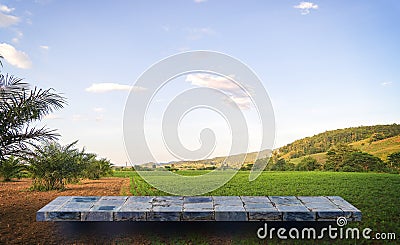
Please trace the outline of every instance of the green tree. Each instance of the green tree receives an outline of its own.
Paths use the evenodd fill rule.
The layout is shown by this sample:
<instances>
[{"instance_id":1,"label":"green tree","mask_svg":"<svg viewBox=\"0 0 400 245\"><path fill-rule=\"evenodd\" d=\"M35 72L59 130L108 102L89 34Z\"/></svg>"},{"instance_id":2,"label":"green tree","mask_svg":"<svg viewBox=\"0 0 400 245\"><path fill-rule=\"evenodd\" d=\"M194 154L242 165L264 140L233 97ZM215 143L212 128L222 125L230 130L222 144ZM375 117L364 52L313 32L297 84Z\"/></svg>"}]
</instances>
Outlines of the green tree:
<instances>
[{"instance_id":1,"label":"green tree","mask_svg":"<svg viewBox=\"0 0 400 245\"><path fill-rule=\"evenodd\" d=\"M102 177L109 176L113 174L112 165L113 165L108 159L104 158L102 158L99 160L96 159L96 155L92 154L89 159L90 160L86 161L85 167L83 171L83 177L91 179L99 179Z\"/></svg>"},{"instance_id":2,"label":"green tree","mask_svg":"<svg viewBox=\"0 0 400 245\"><path fill-rule=\"evenodd\" d=\"M69 145L63 146L55 142L49 142L37 148L35 152L35 156L29 159L30 167L29 165L29 170L32 174L32 178L34 179L32 189L39 190L61 190L65 189L65 184L80 177L86 165L86 160L84 150L80 151L75 147L77 140Z\"/></svg>"},{"instance_id":3,"label":"green tree","mask_svg":"<svg viewBox=\"0 0 400 245\"><path fill-rule=\"evenodd\" d=\"M345 144L337 144L330 148L326 154L327 154L327 160L324 166L324 169L327 170L339 171L342 167L344 165L344 161L346 157L353 152L359 151L350 146Z\"/></svg>"},{"instance_id":4,"label":"green tree","mask_svg":"<svg viewBox=\"0 0 400 245\"><path fill-rule=\"evenodd\" d=\"M53 89L40 89L36 87L30 89L27 83L23 82L20 78L7 74L0 74L0 160L0 164L11 155L24 157L31 152L31 146L35 146L39 142L45 140L54 140L58 135L55 131L44 127L37 128L32 126L32 123L61 108L66 104L65 98L60 95L53 92Z\"/></svg>"},{"instance_id":5,"label":"green tree","mask_svg":"<svg viewBox=\"0 0 400 245\"><path fill-rule=\"evenodd\" d=\"M320 169L321 166L315 158L308 156L310 157L304 157L296 167L296 170L305 171L311 171L315 170Z\"/></svg>"},{"instance_id":6,"label":"green tree","mask_svg":"<svg viewBox=\"0 0 400 245\"><path fill-rule=\"evenodd\" d=\"M339 170L339 171L364 172L370 171L381 172L385 171L385 165L381 159L377 157L367 153L363 152L352 152L346 156L344 160L343 164Z\"/></svg>"},{"instance_id":7,"label":"green tree","mask_svg":"<svg viewBox=\"0 0 400 245\"><path fill-rule=\"evenodd\" d=\"M393 153L387 156L387 160L390 167L390 168L399 169L400 167L400 152L396 152L394 153Z\"/></svg>"},{"instance_id":8,"label":"green tree","mask_svg":"<svg viewBox=\"0 0 400 245\"><path fill-rule=\"evenodd\" d=\"M3 177L4 181L11 181L12 178L20 178L21 176L22 171L25 169L25 165L21 163L20 159L17 158L13 156L10 156L8 159L4 160L0 166L0 176Z\"/></svg>"}]
</instances>

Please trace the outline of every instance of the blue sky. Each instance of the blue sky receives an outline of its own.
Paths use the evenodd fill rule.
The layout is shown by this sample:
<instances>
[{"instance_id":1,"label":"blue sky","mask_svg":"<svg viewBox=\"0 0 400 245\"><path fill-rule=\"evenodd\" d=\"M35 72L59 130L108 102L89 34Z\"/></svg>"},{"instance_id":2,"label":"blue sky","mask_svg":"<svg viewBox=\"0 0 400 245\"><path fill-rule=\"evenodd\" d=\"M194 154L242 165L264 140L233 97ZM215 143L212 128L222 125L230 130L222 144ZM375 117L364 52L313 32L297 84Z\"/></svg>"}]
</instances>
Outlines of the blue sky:
<instances>
[{"instance_id":1,"label":"blue sky","mask_svg":"<svg viewBox=\"0 0 400 245\"><path fill-rule=\"evenodd\" d=\"M274 107L276 123L276 148L294 140L328 130L353 126L393 123L399 123L400 87L400 2L395 0L389 1L316 1L309 2L293 1L224 1L220 0L194 1L76 1L26 0L20 1L0 1L0 52L5 58L3 71L23 78L32 84L44 88L52 87L69 98L67 107L43 120L49 127L58 129L62 136L61 142L66 143L76 140L89 151L111 159L115 164L124 164L127 159L124 149L122 127L123 111L130 87L145 69L164 57L180 52L191 50L212 50L228 54L241 60L254 70L262 80ZM172 88L164 92L166 97L177 93ZM160 161L174 160L161 153ZM187 146L196 148L196 143L188 140ZM229 140L220 133L222 142ZM223 154L223 149L213 154ZM210 114L207 119L215 119Z\"/></svg>"}]
</instances>

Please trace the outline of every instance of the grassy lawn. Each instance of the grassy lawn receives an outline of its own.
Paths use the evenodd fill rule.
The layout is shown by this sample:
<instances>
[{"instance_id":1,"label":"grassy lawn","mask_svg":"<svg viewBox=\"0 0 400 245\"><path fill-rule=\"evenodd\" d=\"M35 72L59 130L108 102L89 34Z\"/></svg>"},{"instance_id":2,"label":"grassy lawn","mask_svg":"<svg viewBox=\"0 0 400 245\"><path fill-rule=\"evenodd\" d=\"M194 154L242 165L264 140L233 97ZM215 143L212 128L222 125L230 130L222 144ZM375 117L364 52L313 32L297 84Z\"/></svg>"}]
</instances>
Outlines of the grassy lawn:
<instances>
[{"instance_id":1,"label":"grassy lawn","mask_svg":"<svg viewBox=\"0 0 400 245\"><path fill-rule=\"evenodd\" d=\"M369 227L376 232L396 232L398 237L400 234L400 208L399 204L400 198L400 175L371 173L318 172L264 172L258 179L253 182L248 181L249 171L240 171L232 180L222 187L206 195L303 195L308 196L331 195L336 195L341 196L361 210L363 214L362 222L351 224L353 226L363 228ZM120 171L115 173L115 176L126 177L131 177L131 191L133 195L168 195L151 187L133 171ZM179 174L188 175L197 175L202 172L196 171L183 171Z\"/></svg>"}]
</instances>

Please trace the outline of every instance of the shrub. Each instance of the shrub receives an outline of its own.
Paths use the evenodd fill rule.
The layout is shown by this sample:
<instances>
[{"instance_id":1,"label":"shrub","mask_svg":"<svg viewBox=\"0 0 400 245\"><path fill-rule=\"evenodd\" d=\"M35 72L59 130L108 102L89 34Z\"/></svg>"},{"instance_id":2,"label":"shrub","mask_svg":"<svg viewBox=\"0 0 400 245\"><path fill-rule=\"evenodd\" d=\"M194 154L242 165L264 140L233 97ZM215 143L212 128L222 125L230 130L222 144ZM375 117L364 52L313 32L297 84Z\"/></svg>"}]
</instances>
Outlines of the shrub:
<instances>
[{"instance_id":1,"label":"shrub","mask_svg":"<svg viewBox=\"0 0 400 245\"><path fill-rule=\"evenodd\" d=\"M11 181L12 178L21 178L22 176L22 172L25 168L25 165L21 163L20 159L17 158L13 156L10 156L9 158L5 160L0 163L0 176L3 177L4 181Z\"/></svg>"},{"instance_id":2,"label":"shrub","mask_svg":"<svg viewBox=\"0 0 400 245\"><path fill-rule=\"evenodd\" d=\"M32 178L34 179L32 189L37 190L64 190L66 182L77 179L81 174L85 163L83 158L84 154L83 150L81 151L75 148L77 141L76 141L71 144L63 146L55 142L50 142L36 149L35 156L29 160L30 165L29 170L32 174Z\"/></svg>"},{"instance_id":3,"label":"shrub","mask_svg":"<svg viewBox=\"0 0 400 245\"><path fill-rule=\"evenodd\" d=\"M110 161L105 158L103 158L99 160L96 159L94 154L90 154L90 158L86 162L82 177L84 177L90 179L100 179L101 177L108 176L113 174L112 165L113 165Z\"/></svg>"},{"instance_id":4,"label":"shrub","mask_svg":"<svg viewBox=\"0 0 400 245\"><path fill-rule=\"evenodd\" d=\"M319 169L320 169L321 165L319 164L315 158L311 157L304 157L296 167L296 170L305 171L313 171Z\"/></svg>"}]
</instances>

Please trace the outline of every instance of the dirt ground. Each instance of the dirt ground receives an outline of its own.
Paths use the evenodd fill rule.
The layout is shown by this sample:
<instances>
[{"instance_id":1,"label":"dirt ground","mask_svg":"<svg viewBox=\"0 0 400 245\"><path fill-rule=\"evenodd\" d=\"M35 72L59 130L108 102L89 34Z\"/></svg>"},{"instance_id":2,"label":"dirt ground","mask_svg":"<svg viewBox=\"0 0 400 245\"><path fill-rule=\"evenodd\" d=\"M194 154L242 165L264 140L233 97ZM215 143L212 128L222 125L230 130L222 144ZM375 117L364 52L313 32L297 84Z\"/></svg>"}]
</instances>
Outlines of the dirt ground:
<instances>
[{"instance_id":1,"label":"dirt ground","mask_svg":"<svg viewBox=\"0 0 400 245\"><path fill-rule=\"evenodd\" d=\"M31 179L23 179L11 182L0 182L0 244L165 244L197 244L201 243L216 244L231 244L231 227L227 228L224 224L219 224L219 229L212 225L210 226L204 222L188 224L181 222L109 222L36 222L36 212L41 208L58 196L96 196L129 195L129 178L105 178L100 180L84 180L80 183L68 185L66 191L55 191L41 192L28 190L32 183ZM228 230L228 234L220 233L224 229ZM241 226L235 230L242 230Z\"/></svg>"},{"instance_id":2,"label":"dirt ground","mask_svg":"<svg viewBox=\"0 0 400 245\"><path fill-rule=\"evenodd\" d=\"M66 191L55 191L41 192L28 190L32 183L30 179L23 179L11 182L0 182L0 244L49 244L72 243L89 243L94 242L93 238L79 240L69 239L72 237L65 237L60 229L62 227L60 223L46 222L36 222L36 211L58 196L64 196L77 195L90 196L115 195L128 194L127 188L129 188L129 179L119 178L106 178L99 180L83 180L81 183L68 185Z\"/></svg>"}]
</instances>

